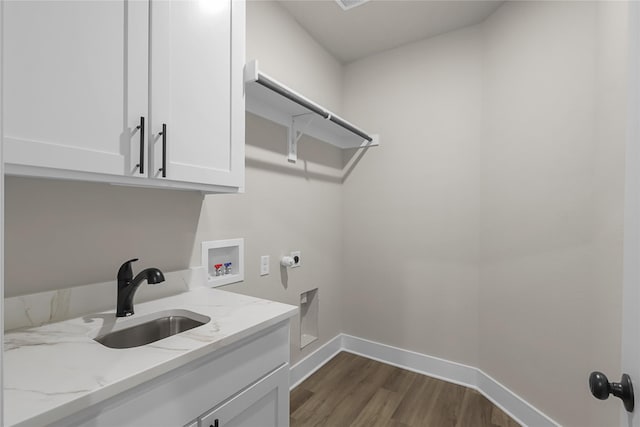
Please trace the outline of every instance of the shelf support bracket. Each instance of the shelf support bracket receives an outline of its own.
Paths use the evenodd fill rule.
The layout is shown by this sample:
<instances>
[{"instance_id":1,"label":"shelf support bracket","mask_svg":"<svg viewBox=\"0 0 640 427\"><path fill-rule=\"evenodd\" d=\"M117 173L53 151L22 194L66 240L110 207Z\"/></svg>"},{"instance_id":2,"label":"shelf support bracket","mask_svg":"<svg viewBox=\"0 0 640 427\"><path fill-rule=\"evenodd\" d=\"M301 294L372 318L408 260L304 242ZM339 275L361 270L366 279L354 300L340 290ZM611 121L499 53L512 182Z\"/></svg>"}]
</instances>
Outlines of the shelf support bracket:
<instances>
[{"instance_id":1,"label":"shelf support bracket","mask_svg":"<svg viewBox=\"0 0 640 427\"><path fill-rule=\"evenodd\" d=\"M316 116L312 113L298 115L292 116L292 123L289 129L288 142L288 161L294 164L297 160L297 145L301 137L305 134L307 129Z\"/></svg>"}]
</instances>

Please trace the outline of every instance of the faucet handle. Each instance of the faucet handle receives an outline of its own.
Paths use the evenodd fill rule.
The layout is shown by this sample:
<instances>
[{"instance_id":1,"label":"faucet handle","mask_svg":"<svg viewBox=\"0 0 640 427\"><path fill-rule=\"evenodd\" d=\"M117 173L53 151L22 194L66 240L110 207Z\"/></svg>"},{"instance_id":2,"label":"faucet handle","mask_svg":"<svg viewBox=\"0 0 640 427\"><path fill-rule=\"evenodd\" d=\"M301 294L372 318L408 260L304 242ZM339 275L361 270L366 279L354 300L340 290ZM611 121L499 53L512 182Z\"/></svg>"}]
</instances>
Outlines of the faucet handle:
<instances>
[{"instance_id":1,"label":"faucet handle","mask_svg":"<svg viewBox=\"0 0 640 427\"><path fill-rule=\"evenodd\" d=\"M136 262L140 259L136 258L135 259L131 259L123 263L119 269L117 274L117 278L118 282L123 281L131 281L133 278L133 273L131 265L132 262Z\"/></svg>"}]
</instances>

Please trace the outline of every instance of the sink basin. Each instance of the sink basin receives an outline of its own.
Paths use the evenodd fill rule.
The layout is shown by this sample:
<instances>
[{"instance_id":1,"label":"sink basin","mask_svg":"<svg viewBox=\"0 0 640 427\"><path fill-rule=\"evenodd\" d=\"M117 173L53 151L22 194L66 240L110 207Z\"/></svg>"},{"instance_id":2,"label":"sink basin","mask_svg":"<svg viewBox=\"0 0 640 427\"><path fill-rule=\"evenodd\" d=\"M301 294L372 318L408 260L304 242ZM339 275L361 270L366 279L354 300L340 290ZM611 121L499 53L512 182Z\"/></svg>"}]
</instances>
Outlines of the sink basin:
<instances>
[{"instance_id":1,"label":"sink basin","mask_svg":"<svg viewBox=\"0 0 640 427\"><path fill-rule=\"evenodd\" d=\"M146 345L197 327L205 324L209 322L211 318L186 310L176 310L158 313L138 319L136 322L124 322L118 329L94 338L94 340L109 348L122 349L131 348Z\"/></svg>"}]
</instances>

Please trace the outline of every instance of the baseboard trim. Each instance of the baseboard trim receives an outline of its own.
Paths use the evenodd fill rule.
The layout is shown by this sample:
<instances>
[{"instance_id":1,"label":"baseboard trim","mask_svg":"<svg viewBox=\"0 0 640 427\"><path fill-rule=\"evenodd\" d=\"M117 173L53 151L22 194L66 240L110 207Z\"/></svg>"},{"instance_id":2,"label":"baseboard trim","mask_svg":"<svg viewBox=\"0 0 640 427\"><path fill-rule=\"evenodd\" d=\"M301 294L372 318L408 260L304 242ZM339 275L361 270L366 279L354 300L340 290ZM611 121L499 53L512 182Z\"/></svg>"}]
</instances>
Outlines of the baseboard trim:
<instances>
[{"instance_id":1,"label":"baseboard trim","mask_svg":"<svg viewBox=\"0 0 640 427\"><path fill-rule=\"evenodd\" d=\"M525 426L544 426L557 427L561 425L528 402L493 378L480 370L478 370L479 374L478 379L478 384L475 388L489 400L521 424Z\"/></svg>"},{"instance_id":2,"label":"baseboard trim","mask_svg":"<svg viewBox=\"0 0 640 427\"><path fill-rule=\"evenodd\" d=\"M524 426L547 427L557 427L559 424L503 385L479 369L474 367L419 353L344 334L339 334L321 347L291 368L291 389L298 385L342 350L405 369L464 386L477 390L493 403L518 422Z\"/></svg>"},{"instance_id":3,"label":"baseboard trim","mask_svg":"<svg viewBox=\"0 0 640 427\"><path fill-rule=\"evenodd\" d=\"M432 377L464 386L474 388L477 383L477 369L472 367L419 353L383 344L352 336L343 334L343 350L398 367L423 374L427 374Z\"/></svg>"}]
</instances>

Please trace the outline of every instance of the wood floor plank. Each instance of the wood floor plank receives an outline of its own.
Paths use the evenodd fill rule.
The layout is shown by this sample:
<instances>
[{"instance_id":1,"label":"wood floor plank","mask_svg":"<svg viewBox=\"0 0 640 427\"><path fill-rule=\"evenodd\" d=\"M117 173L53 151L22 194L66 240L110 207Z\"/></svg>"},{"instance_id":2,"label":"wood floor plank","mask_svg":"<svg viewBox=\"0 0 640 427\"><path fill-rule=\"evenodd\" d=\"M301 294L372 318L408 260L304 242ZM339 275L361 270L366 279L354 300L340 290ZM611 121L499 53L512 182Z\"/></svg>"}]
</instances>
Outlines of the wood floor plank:
<instances>
[{"instance_id":1,"label":"wood floor plank","mask_svg":"<svg viewBox=\"0 0 640 427\"><path fill-rule=\"evenodd\" d=\"M327 381L327 387L317 387L314 398L308 400L299 407L292 415L297 419L301 426L320 426L325 425L330 426L329 422L335 419L334 413L340 404L350 396L354 395L359 386L370 373L375 362L365 358L359 357L355 358L347 357L343 359L347 362L350 370L346 371L340 367L341 376L339 378L332 375ZM340 425L346 425L340 420L335 420ZM324 375L323 372L319 371L315 374ZM363 393L367 390L359 390ZM306 380L303 384L306 386Z\"/></svg>"},{"instance_id":2,"label":"wood floor plank","mask_svg":"<svg viewBox=\"0 0 640 427\"><path fill-rule=\"evenodd\" d=\"M290 412L293 413L303 404L310 398L314 395L314 393L300 386L294 389L290 394Z\"/></svg>"},{"instance_id":3,"label":"wood floor plank","mask_svg":"<svg viewBox=\"0 0 640 427\"><path fill-rule=\"evenodd\" d=\"M290 415L290 427L296 427L485 427L519 427L516 422L476 391L345 352L341 352L291 392Z\"/></svg>"},{"instance_id":4,"label":"wood floor plank","mask_svg":"<svg viewBox=\"0 0 640 427\"><path fill-rule=\"evenodd\" d=\"M306 401L296 407L292 412L292 416L298 420L303 425L312 417L321 418L323 412L330 412L331 406L335 404L331 398L335 394L334 390L340 390L342 387L341 383L348 375L349 371L354 370L358 372L365 361L355 358L350 354L345 352L341 352L306 380L299 386L308 390L314 392L314 398Z\"/></svg>"},{"instance_id":5,"label":"wood floor plank","mask_svg":"<svg viewBox=\"0 0 640 427\"><path fill-rule=\"evenodd\" d=\"M423 424L431 426L448 427L446 426L455 427L460 418L462 407L462 402L467 389L461 386L449 383L442 383L438 394L435 398L435 401L427 418Z\"/></svg>"},{"instance_id":6,"label":"wood floor plank","mask_svg":"<svg viewBox=\"0 0 640 427\"><path fill-rule=\"evenodd\" d=\"M399 368L396 368L382 387L390 391L401 393L405 393L411 386L415 380L420 374L403 369Z\"/></svg>"},{"instance_id":7,"label":"wood floor plank","mask_svg":"<svg viewBox=\"0 0 640 427\"><path fill-rule=\"evenodd\" d=\"M493 425L504 427L520 427L520 425L516 422L503 411L500 408L493 406L492 410L491 421Z\"/></svg>"},{"instance_id":8,"label":"wood floor plank","mask_svg":"<svg viewBox=\"0 0 640 427\"><path fill-rule=\"evenodd\" d=\"M374 361L369 361L363 369L364 376L358 378L360 380L351 387L351 383L344 388L347 393L343 394L342 398L328 417L326 426L330 427L339 426L350 426L364 409L372 398L381 387L395 368L391 366Z\"/></svg>"},{"instance_id":9,"label":"wood floor plank","mask_svg":"<svg viewBox=\"0 0 640 427\"><path fill-rule=\"evenodd\" d=\"M463 410L459 421L456 427L473 427L476 425L480 424L484 426L491 426L491 408L487 405L486 405L482 396L472 390L467 390L465 394L463 405Z\"/></svg>"},{"instance_id":10,"label":"wood floor plank","mask_svg":"<svg viewBox=\"0 0 640 427\"><path fill-rule=\"evenodd\" d=\"M352 370L357 368L353 366L362 363L357 356L347 352L340 352L310 377L304 381L304 387L312 392L316 392L318 388L325 388L333 386L338 381Z\"/></svg>"},{"instance_id":11,"label":"wood floor plank","mask_svg":"<svg viewBox=\"0 0 640 427\"><path fill-rule=\"evenodd\" d=\"M466 389L461 416L459 421L456 427L475 427L479 425L489 427L509 427L520 426L492 403L479 393L473 390ZM496 410L500 411L504 416L496 417L493 412Z\"/></svg>"},{"instance_id":12,"label":"wood floor plank","mask_svg":"<svg viewBox=\"0 0 640 427\"><path fill-rule=\"evenodd\" d=\"M390 391L384 388L379 388L373 396L350 425L350 427L386 427L390 424L391 418L402 398L401 393Z\"/></svg>"},{"instance_id":13,"label":"wood floor plank","mask_svg":"<svg viewBox=\"0 0 640 427\"><path fill-rule=\"evenodd\" d=\"M415 380L411 386L407 391L398 407L392 416L392 419L412 426L420 426L425 425L434 404L437 396L442 386L442 382L426 376L421 376Z\"/></svg>"}]
</instances>

